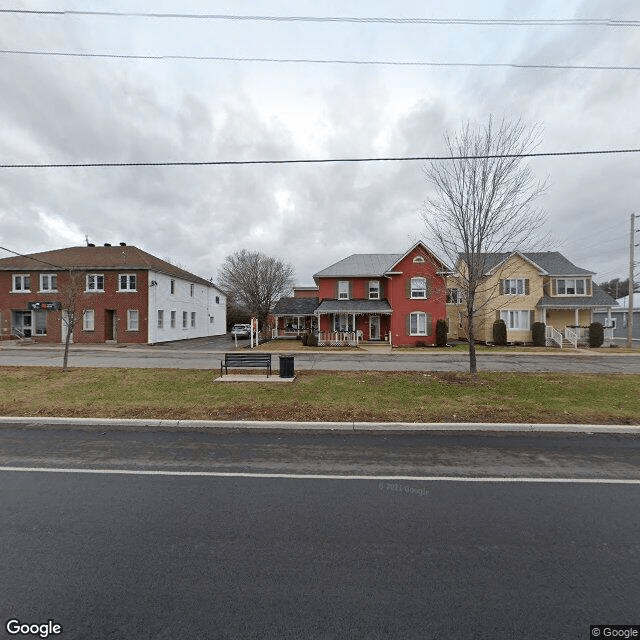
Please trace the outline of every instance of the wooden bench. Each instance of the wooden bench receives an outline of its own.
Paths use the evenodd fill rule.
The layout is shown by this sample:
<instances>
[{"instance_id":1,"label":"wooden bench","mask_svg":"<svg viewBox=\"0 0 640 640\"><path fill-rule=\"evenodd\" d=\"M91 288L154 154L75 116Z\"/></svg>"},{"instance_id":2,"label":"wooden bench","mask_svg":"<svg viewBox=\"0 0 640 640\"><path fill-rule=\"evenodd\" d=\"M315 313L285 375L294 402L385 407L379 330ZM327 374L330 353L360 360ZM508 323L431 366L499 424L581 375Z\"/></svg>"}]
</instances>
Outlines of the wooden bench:
<instances>
[{"instance_id":1,"label":"wooden bench","mask_svg":"<svg viewBox=\"0 0 640 640\"><path fill-rule=\"evenodd\" d=\"M271 374L271 354L261 353L226 353L223 361L221 361L221 378L223 374L223 367L228 376L228 368L266 368L268 378Z\"/></svg>"}]
</instances>

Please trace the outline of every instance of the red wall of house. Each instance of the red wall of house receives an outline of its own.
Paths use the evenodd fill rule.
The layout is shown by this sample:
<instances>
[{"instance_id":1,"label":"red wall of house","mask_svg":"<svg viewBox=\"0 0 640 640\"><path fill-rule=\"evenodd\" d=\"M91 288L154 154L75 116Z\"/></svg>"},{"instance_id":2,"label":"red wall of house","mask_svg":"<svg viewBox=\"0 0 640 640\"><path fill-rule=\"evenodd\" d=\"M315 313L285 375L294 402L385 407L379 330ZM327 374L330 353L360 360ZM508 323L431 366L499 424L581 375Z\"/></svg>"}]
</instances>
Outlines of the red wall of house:
<instances>
[{"instance_id":1,"label":"red wall of house","mask_svg":"<svg viewBox=\"0 0 640 640\"><path fill-rule=\"evenodd\" d=\"M337 299L338 281L347 279L351 284L351 299L368 299L368 284L370 280L379 280L381 287L381 299L387 299L393 311L392 316L380 315L381 334L383 338L390 330L393 346L412 345L418 343L435 344L435 327L438 319L446 319L446 279L437 273L442 267L434 258L419 245L399 263L392 270L400 274L380 278L370 277L356 277L320 278L318 295L321 301L325 299ZM423 312L431 315L432 323L431 336L407 336L406 325L406 316L413 312ZM413 277L425 277L431 283L429 299L412 299L406 295L406 283ZM362 330L364 339L369 339L369 320L367 315L356 317L356 329ZM320 331L330 331L331 316L321 316ZM426 261L419 263L413 262L416 256L422 256Z\"/></svg>"},{"instance_id":2,"label":"red wall of house","mask_svg":"<svg viewBox=\"0 0 640 640\"><path fill-rule=\"evenodd\" d=\"M80 296L79 309L94 309L94 331L84 331L81 314L74 329L73 338L74 343L104 343L106 338L106 310L115 310L117 338L118 343L146 344L148 340L148 273L144 271L123 271L122 273L135 273L137 277L136 286L137 292L118 292L118 276L120 272L96 269L82 273L84 278L85 273L100 273L104 275L104 293L87 293L83 291ZM68 282L68 273L58 272L58 293L40 292L40 271L30 271L31 281L31 293L12 293L12 272L0 272L0 311L1 315L0 328L2 338L7 339L11 333L12 311L28 311L28 302L49 302L62 301L64 288ZM47 313L47 335L35 335L35 325L33 341L59 343L62 339L62 311L51 311ZM138 331L127 331L127 310L138 310ZM24 270L16 273L26 273Z\"/></svg>"}]
</instances>

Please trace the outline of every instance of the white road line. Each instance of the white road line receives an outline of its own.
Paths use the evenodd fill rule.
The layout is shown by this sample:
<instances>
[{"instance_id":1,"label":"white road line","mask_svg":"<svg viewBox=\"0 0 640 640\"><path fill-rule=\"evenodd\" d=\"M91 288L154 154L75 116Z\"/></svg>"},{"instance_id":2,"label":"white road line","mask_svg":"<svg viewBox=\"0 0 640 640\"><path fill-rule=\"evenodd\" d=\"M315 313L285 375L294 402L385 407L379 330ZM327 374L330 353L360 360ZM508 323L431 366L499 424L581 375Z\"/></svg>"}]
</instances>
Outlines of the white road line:
<instances>
[{"instance_id":1,"label":"white road line","mask_svg":"<svg viewBox=\"0 0 640 640\"><path fill-rule=\"evenodd\" d=\"M216 472L196 471L140 470L112 469L56 468L34 467L0 467L0 471L15 472L63 473L121 475L181 476L219 477L226 478L297 479L338 480L408 481L455 482L497 483L569 483L592 484L621 484L640 485L640 479L596 478L547 478L525 477L465 477L443 476L381 476L359 475L336 475L269 473Z\"/></svg>"}]
</instances>

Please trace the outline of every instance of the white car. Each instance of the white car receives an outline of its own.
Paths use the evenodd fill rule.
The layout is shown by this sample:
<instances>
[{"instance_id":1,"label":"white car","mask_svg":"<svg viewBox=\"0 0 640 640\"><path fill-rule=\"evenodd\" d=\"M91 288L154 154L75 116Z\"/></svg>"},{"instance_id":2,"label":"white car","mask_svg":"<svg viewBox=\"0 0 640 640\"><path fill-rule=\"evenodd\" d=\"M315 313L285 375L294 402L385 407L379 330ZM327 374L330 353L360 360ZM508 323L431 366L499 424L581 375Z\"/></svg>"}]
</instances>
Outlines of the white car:
<instances>
[{"instance_id":1,"label":"white car","mask_svg":"<svg viewBox=\"0 0 640 640\"><path fill-rule=\"evenodd\" d=\"M235 338L235 337L240 338L249 338L250 334L251 328L249 324L235 324L231 331L231 336Z\"/></svg>"}]
</instances>

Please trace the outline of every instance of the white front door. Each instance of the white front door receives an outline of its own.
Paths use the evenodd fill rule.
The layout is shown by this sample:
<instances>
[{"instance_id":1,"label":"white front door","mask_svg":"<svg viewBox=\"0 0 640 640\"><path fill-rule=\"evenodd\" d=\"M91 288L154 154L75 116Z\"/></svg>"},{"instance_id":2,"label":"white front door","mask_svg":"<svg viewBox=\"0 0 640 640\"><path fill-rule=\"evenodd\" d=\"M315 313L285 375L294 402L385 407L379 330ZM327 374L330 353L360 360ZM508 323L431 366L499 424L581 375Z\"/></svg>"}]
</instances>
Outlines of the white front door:
<instances>
[{"instance_id":1,"label":"white front door","mask_svg":"<svg viewBox=\"0 0 640 640\"><path fill-rule=\"evenodd\" d=\"M369 316L369 334L370 340L380 340L380 316Z\"/></svg>"},{"instance_id":2,"label":"white front door","mask_svg":"<svg viewBox=\"0 0 640 640\"><path fill-rule=\"evenodd\" d=\"M64 310L62 312L62 343L65 343L66 341L68 330L69 316L68 311ZM71 333L70 342L73 343L73 333Z\"/></svg>"}]
</instances>

